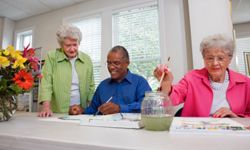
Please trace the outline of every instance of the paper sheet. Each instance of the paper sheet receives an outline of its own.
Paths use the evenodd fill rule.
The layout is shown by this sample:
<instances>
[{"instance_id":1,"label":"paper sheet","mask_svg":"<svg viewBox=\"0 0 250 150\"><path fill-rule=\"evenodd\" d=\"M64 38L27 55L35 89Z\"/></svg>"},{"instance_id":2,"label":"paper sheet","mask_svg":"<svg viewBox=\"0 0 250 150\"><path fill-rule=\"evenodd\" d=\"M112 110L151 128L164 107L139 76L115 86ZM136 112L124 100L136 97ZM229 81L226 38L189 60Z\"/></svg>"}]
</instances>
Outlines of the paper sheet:
<instances>
[{"instance_id":1,"label":"paper sheet","mask_svg":"<svg viewBox=\"0 0 250 150\"><path fill-rule=\"evenodd\" d=\"M116 113L118 114L107 115L89 116L84 116L80 121L80 125L91 126L108 127L123 128L127 128L138 129L142 127L140 123L140 114L122 113Z\"/></svg>"},{"instance_id":2,"label":"paper sheet","mask_svg":"<svg viewBox=\"0 0 250 150\"><path fill-rule=\"evenodd\" d=\"M116 113L118 114L104 115L95 115L97 116L91 115L67 115L59 117L42 118L38 119L44 121L61 122L70 123L75 123L86 126L91 126L108 127L123 128L127 128L138 129L142 127L141 123L140 125L141 115L138 113Z\"/></svg>"},{"instance_id":3,"label":"paper sheet","mask_svg":"<svg viewBox=\"0 0 250 150\"><path fill-rule=\"evenodd\" d=\"M170 129L170 133L195 133L214 134L222 134L226 133L231 134L248 134L250 137L250 130L248 130L241 124L231 119L227 118L202 118L182 117L175 117L171 125Z\"/></svg>"}]
</instances>

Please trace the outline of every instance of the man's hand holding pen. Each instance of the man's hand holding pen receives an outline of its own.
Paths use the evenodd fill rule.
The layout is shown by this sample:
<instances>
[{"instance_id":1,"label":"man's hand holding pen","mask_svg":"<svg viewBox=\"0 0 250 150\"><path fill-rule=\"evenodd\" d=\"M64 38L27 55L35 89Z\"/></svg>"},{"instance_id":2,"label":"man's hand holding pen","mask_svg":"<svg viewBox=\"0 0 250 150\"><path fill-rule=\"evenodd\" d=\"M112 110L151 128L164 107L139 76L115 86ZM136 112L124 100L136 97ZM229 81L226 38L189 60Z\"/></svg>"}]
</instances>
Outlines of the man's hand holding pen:
<instances>
[{"instance_id":1,"label":"man's hand holding pen","mask_svg":"<svg viewBox=\"0 0 250 150\"><path fill-rule=\"evenodd\" d=\"M98 109L101 113L105 115L110 114L119 113L120 111L120 106L114 103L110 102L106 103L105 103L101 105Z\"/></svg>"}]
</instances>

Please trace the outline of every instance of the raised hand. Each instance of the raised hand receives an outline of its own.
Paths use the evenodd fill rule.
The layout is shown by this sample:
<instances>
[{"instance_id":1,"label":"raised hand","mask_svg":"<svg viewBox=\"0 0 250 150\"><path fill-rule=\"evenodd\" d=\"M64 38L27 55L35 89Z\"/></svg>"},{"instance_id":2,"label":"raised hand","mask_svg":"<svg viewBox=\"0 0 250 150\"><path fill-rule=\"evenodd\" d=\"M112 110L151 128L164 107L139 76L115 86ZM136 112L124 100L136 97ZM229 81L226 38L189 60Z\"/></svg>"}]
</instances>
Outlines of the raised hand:
<instances>
[{"instance_id":1,"label":"raised hand","mask_svg":"<svg viewBox=\"0 0 250 150\"><path fill-rule=\"evenodd\" d=\"M171 90L172 83L173 81L173 77L172 72L171 74L169 67L168 69L167 65L162 64L158 65L154 71L154 76L159 80L161 80L159 87L159 89L157 90L162 91L168 94ZM162 81L161 79L162 77Z\"/></svg>"}]
</instances>

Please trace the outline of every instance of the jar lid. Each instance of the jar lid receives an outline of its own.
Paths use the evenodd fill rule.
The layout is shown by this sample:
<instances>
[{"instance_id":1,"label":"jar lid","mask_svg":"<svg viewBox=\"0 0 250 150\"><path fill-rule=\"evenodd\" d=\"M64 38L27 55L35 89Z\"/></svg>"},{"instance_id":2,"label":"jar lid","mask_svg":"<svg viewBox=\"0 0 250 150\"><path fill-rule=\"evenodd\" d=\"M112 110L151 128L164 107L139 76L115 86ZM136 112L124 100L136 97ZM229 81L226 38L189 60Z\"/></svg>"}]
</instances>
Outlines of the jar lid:
<instances>
[{"instance_id":1,"label":"jar lid","mask_svg":"<svg viewBox=\"0 0 250 150\"><path fill-rule=\"evenodd\" d=\"M159 91L146 91L145 94L145 96L160 96L167 97L167 94L164 93Z\"/></svg>"}]
</instances>

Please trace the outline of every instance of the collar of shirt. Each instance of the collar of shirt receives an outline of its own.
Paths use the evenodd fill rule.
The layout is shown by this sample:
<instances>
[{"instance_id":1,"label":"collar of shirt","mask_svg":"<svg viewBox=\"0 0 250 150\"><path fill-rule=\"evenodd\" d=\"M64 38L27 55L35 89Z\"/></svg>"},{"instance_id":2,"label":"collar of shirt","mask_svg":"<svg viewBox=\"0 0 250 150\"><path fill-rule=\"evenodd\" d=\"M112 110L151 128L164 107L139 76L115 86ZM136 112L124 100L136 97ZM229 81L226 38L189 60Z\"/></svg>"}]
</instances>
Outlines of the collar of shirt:
<instances>
[{"instance_id":1,"label":"collar of shirt","mask_svg":"<svg viewBox=\"0 0 250 150\"><path fill-rule=\"evenodd\" d=\"M66 60L68 60L67 56L65 55L62 49L63 48L58 48L60 49L57 49L58 54L57 52L58 56L57 54L57 61L60 62ZM81 61L82 62L86 61L84 59L84 57L82 53L83 52L78 51L77 59Z\"/></svg>"},{"instance_id":2,"label":"collar of shirt","mask_svg":"<svg viewBox=\"0 0 250 150\"><path fill-rule=\"evenodd\" d=\"M127 74L125 77L121 82L125 82L126 81L130 83L132 83L132 74L129 70L129 68ZM109 83L115 82L117 81L115 81L110 78L109 81Z\"/></svg>"},{"instance_id":3,"label":"collar of shirt","mask_svg":"<svg viewBox=\"0 0 250 150\"><path fill-rule=\"evenodd\" d=\"M241 84L242 83L247 82L246 79L246 77L245 76L235 72L230 69L227 68L227 70L229 74L229 85L228 89L229 89L233 86L237 84ZM208 76L209 76L208 70L205 68L203 68L199 70L195 70L201 73L195 75L198 77L201 78L206 85L210 87L210 84Z\"/></svg>"}]
</instances>

